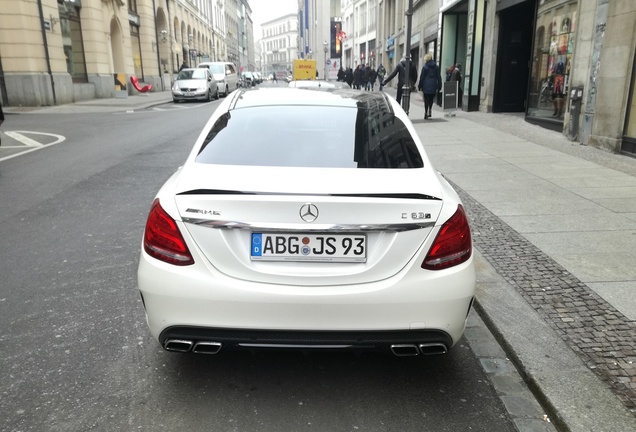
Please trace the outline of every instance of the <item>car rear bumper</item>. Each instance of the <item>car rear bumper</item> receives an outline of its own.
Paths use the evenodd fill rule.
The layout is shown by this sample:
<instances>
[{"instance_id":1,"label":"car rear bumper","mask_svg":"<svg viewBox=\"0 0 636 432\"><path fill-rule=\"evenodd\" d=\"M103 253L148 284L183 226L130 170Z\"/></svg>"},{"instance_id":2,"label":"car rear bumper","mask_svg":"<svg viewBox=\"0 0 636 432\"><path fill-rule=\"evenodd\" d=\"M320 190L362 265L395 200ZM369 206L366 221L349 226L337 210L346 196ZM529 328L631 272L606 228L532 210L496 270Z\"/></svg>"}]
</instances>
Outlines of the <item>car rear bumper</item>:
<instances>
[{"instance_id":1,"label":"car rear bumper","mask_svg":"<svg viewBox=\"0 0 636 432\"><path fill-rule=\"evenodd\" d=\"M142 252L138 273L138 281L151 334L164 346L166 340L182 338L193 341L220 341L227 346L239 346L247 341L268 345L342 345L335 342L344 338L347 346L364 347L370 345L386 346L396 343L411 343L440 342L450 348L461 338L474 294L475 274L472 259L454 268L438 272L429 272L418 268L404 271L393 277L372 283L337 286L297 286L256 283L230 278L220 273L211 275L204 265L200 270L177 268L152 259ZM371 333L382 334L381 338L367 338Z\"/></svg>"},{"instance_id":2,"label":"car rear bumper","mask_svg":"<svg viewBox=\"0 0 636 432\"><path fill-rule=\"evenodd\" d=\"M181 92L177 93L178 92L172 92L173 100L179 101L194 100L207 100L208 95L207 90L205 91L200 91L194 92L190 95L185 94Z\"/></svg>"}]
</instances>

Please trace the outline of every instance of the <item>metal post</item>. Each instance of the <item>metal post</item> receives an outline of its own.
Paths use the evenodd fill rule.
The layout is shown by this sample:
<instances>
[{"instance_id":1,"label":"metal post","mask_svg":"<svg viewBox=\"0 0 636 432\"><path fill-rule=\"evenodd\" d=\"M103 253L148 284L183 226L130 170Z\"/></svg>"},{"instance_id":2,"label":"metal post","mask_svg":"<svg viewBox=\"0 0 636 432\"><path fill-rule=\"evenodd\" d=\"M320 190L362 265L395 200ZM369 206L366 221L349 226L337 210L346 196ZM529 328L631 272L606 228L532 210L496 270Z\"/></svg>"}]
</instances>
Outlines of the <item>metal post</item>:
<instances>
[{"instance_id":1,"label":"metal post","mask_svg":"<svg viewBox=\"0 0 636 432\"><path fill-rule=\"evenodd\" d=\"M328 46L328 42L325 41L323 44L324 46L324 54L325 52L324 61L323 74L323 78L326 82L327 78L327 58Z\"/></svg>"},{"instance_id":2,"label":"metal post","mask_svg":"<svg viewBox=\"0 0 636 432\"><path fill-rule=\"evenodd\" d=\"M408 5L408 9L405 14L407 18L407 24L406 39L405 48L406 70L405 72L406 78L403 90L401 104L402 102L402 107L407 114L409 114L410 98L410 79L411 57L410 53L411 37L412 18L413 0L409 0Z\"/></svg>"}]
</instances>

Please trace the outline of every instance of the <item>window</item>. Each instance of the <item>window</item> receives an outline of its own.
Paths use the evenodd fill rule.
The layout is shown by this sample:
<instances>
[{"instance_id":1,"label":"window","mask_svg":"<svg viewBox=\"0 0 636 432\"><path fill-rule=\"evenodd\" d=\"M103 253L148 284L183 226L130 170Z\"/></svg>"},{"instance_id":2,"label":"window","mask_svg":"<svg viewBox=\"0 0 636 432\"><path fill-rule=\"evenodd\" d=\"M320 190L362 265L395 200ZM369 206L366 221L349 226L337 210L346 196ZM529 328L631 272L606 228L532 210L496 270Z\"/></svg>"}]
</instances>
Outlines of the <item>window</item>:
<instances>
[{"instance_id":1,"label":"window","mask_svg":"<svg viewBox=\"0 0 636 432\"><path fill-rule=\"evenodd\" d=\"M64 53L66 58L67 70L72 78L73 82L88 82L82 35L80 17L80 9L69 3L58 0L58 7L60 18L60 24Z\"/></svg>"},{"instance_id":2,"label":"window","mask_svg":"<svg viewBox=\"0 0 636 432\"><path fill-rule=\"evenodd\" d=\"M420 168L424 165L419 152L405 125L386 109L348 108L326 106L271 106L235 110L221 117L212 128L196 159L197 163L257 166L270 166L391 169L406 168Z\"/></svg>"},{"instance_id":3,"label":"window","mask_svg":"<svg viewBox=\"0 0 636 432\"><path fill-rule=\"evenodd\" d=\"M570 69L572 58L577 27L577 14L578 4L576 0L565 3L540 5L537 16L533 60L527 116L553 118L559 121L563 119L564 104L569 88Z\"/></svg>"}]
</instances>

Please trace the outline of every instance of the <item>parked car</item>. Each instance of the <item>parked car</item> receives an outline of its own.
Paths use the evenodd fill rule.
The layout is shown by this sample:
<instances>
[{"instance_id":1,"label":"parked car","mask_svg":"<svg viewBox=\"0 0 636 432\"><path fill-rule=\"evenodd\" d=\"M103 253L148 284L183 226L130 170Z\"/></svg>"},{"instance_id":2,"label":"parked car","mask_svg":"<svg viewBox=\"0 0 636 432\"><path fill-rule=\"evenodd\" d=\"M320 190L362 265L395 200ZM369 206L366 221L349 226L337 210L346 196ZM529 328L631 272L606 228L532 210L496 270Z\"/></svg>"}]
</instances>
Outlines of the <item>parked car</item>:
<instances>
[{"instance_id":1,"label":"parked car","mask_svg":"<svg viewBox=\"0 0 636 432\"><path fill-rule=\"evenodd\" d=\"M288 86L298 88L323 88L327 89L342 88L350 88L347 84L343 82L333 81L329 82L324 80L295 80L290 82L289 82Z\"/></svg>"},{"instance_id":2,"label":"parked car","mask_svg":"<svg viewBox=\"0 0 636 432\"><path fill-rule=\"evenodd\" d=\"M219 90L216 82L208 69L202 68L185 68L178 73L172 87L172 94L174 103L190 100L203 100L208 101L219 98Z\"/></svg>"},{"instance_id":3,"label":"parked car","mask_svg":"<svg viewBox=\"0 0 636 432\"><path fill-rule=\"evenodd\" d=\"M378 349L402 356L444 353L460 340L475 291L475 275L470 228L461 201L449 183L434 169L408 116L394 99L381 92L363 92L347 89L305 89L267 86L256 91L240 89L220 104L200 133L187 160L157 193L147 219L138 269L138 284L151 333L167 351L209 354L236 349Z\"/></svg>"},{"instance_id":4,"label":"parked car","mask_svg":"<svg viewBox=\"0 0 636 432\"><path fill-rule=\"evenodd\" d=\"M203 62L198 65L199 68L203 67L208 68L219 86L219 91L221 96L225 97L232 91L236 90L239 86L239 79L236 66L230 62Z\"/></svg>"},{"instance_id":5,"label":"parked car","mask_svg":"<svg viewBox=\"0 0 636 432\"><path fill-rule=\"evenodd\" d=\"M252 72L246 71L242 73L243 87L251 87L256 85Z\"/></svg>"}]
</instances>

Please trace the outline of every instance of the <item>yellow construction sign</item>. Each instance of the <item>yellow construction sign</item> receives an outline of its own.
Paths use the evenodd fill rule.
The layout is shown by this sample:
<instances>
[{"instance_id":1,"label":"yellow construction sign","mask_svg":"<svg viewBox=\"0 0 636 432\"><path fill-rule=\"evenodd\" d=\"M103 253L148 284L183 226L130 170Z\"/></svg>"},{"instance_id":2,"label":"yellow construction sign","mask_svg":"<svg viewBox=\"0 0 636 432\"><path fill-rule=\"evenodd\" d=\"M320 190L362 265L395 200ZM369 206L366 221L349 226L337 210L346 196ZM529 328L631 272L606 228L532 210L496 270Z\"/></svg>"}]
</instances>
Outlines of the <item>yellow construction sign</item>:
<instances>
[{"instance_id":1,"label":"yellow construction sign","mask_svg":"<svg viewBox=\"0 0 636 432\"><path fill-rule=\"evenodd\" d=\"M295 59L293 65L293 80L316 80L316 60L314 59L307 60Z\"/></svg>"}]
</instances>

